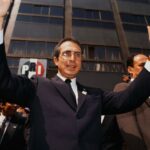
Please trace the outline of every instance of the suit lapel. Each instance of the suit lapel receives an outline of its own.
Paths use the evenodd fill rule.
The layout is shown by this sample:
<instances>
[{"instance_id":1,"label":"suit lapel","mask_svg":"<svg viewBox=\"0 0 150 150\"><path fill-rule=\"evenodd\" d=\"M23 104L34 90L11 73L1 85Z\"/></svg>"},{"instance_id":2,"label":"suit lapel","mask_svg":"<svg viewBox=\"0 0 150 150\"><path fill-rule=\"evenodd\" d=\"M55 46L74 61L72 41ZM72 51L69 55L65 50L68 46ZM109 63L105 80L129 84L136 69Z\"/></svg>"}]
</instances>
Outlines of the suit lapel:
<instances>
[{"instance_id":1,"label":"suit lapel","mask_svg":"<svg viewBox=\"0 0 150 150\"><path fill-rule=\"evenodd\" d=\"M51 80L53 84L57 90L67 103L71 106L74 111L79 111L80 107L81 108L85 101L87 96L87 93L83 86L78 83L77 82L78 94L78 106L76 107L71 99L72 97L72 96L69 89L68 88L68 87L64 81L62 81L57 75L53 78L51 79L53 80Z\"/></svg>"},{"instance_id":2,"label":"suit lapel","mask_svg":"<svg viewBox=\"0 0 150 150\"><path fill-rule=\"evenodd\" d=\"M85 101L87 96L86 94L87 94L86 90L82 87L84 86L81 86L77 81L78 95L78 105L77 110L78 112L80 108L81 108Z\"/></svg>"},{"instance_id":3,"label":"suit lapel","mask_svg":"<svg viewBox=\"0 0 150 150\"><path fill-rule=\"evenodd\" d=\"M60 94L68 104L72 107L75 112L76 110L77 109L75 104L73 103L72 96L69 89L68 85L57 76L56 75L53 79L52 77L52 82L56 89L57 89L58 93L60 93Z\"/></svg>"}]
</instances>

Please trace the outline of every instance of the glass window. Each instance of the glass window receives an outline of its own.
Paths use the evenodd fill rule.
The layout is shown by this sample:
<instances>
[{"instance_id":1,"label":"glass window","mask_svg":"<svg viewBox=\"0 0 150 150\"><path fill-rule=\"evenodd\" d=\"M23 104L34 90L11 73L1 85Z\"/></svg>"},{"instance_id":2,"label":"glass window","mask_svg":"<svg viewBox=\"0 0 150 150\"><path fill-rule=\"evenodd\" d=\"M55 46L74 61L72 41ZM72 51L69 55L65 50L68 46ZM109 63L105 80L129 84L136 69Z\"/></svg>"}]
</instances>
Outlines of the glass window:
<instances>
[{"instance_id":1,"label":"glass window","mask_svg":"<svg viewBox=\"0 0 150 150\"><path fill-rule=\"evenodd\" d=\"M101 72L105 71L105 67L103 63L98 62L96 63L95 64L95 71L100 71Z\"/></svg>"},{"instance_id":2,"label":"glass window","mask_svg":"<svg viewBox=\"0 0 150 150\"><path fill-rule=\"evenodd\" d=\"M42 7L37 5L33 5L33 9L32 13L37 14L41 14L41 9Z\"/></svg>"},{"instance_id":3,"label":"glass window","mask_svg":"<svg viewBox=\"0 0 150 150\"><path fill-rule=\"evenodd\" d=\"M18 70L19 63L19 59L17 58L7 57L7 60L11 73L16 74L17 74Z\"/></svg>"},{"instance_id":4,"label":"glass window","mask_svg":"<svg viewBox=\"0 0 150 150\"><path fill-rule=\"evenodd\" d=\"M83 62L82 65L82 70L89 71L95 71L95 63L91 62Z\"/></svg>"},{"instance_id":5,"label":"glass window","mask_svg":"<svg viewBox=\"0 0 150 150\"><path fill-rule=\"evenodd\" d=\"M19 15L17 17L17 21L32 22L32 16Z\"/></svg>"},{"instance_id":6,"label":"glass window","mask_svg":"<svg viewBox=\"0 0 150 150\"><path fill-rule=\"evenodd\" d=\"M141 53L142 53L148 56L150 55L150 49L146 49L136 48L130 48L130 53L136 54Z\"/></svg>"},{"instance_id":7,"label":"glass window","mask_svg":"<svg viewBox=\"0 0 150 150\"><path fill-rule=\"evenodd\" d=\"M114 23L112 22L98 22L99 27L102 28L111 29L115 29L116 28Z\"/></svg>"},{"instance_id":8,"label":"glass window","mask_svg":"<svg viewBox=\"0 0 150 150\"><path fill-rule=\"evenodd\" d=\"M72 21L73 26L85 27L86 25L85 21L83 20L79 20L73 19L73 23Z\"/></svg>"},{"instance_id":9,"label":"glass window","mask_svg":"<svg viewBox=\"0 0 150 150\"><path fill-rule=\"evenodd\" d=\"M103 59L104 61L105 57L105 48L104 47L96 46L88 46L88 51L87 58L90 59L96 60Z\"/></svg>"},{"instance_id":10,"label":"glass window","mask_svg":"<svg viewBox=\"0 0 150 150\"><path fill-rule=\"evenodd\" d=\"M93 27L102 28L111 29L115 29L115 24L111 22L105 22L93 21L89 21L83 20L73 19L73 26L88 27Z\"/></svg>"},{"instance_id":11,"label":"glass window","mask_svg":"<svg viewBox=\"0 0 150 150\"><path fill-rule=\"evenodd\" d=\"M46 54L48 54L52 59L54 48L56 45L56 43L47 43L46 46Z\"/></svg>"},{"instance_id":12,"label":"glass window","mask_svg":"<svg viewBox=\"0 0 150 150\"><path fill-rule=\"evenodd\" d=\"M52 60L48 60L48 68L55 68L56 67L53 61Z\"/></svg>"},{"instance_id":13,"label":"glass window","mask_svg":"<svg viewBox=\"0 0 150 150\"><path fill-rule=\"evenodd\" d=\"M95 60L99 59L102 60L103 59L104 61L105 57L105 48L104 47L96 46L95 47Z\"/></svg>"},{"instance_id":14,"label":"glass window","mask_svg":"<svg viewBox=\"0 0 150 150\"><path fill-rule=\"evenodd\" d=\"M88 59L94 59L95 57L95 48L93 46L89 46L88 49Z\"/></svg>"},{"instance_id":15,"label":"glass window","mask_svg":"<svg viewBox=\"0 0 150 150\"><path fill-rule=\"evenodd\" d=\"M108 47L106 48L107 60L113 60L111 61L116 60L121 60L121 55L120 48L114 47Z\"/></svg>"},{"instance_id":16,"label":"glass window","mask_svg":"<svg viewBox=\"0 0 150 150\"><path fill-rule=\"evenodd\" d=\"M87 59L88 57L88 52L87 54L88 50L88 45L81 45L82 53L84 59Z\"/></svg>"},{"instance_id":17,"label":"glass window","mask_svg":"<svg viewBox=\"0 0 150 150\"><path fill-rule=\"evenodd\" d=\"M10 57L7 57L7 61L9 66L12 67L17 67L19 64L19 59L14 58Z\"/></svg>"},{"instance_id":18,"label":"glass window","mask_svg":"<svg viewBox=\"0 0 150 150\"><path fill-rule=\"evenodd\" d=\"M138 32L147 32L147 26L134 25L130 24L123 24L124 29L128 31L135 32L133 31Z\"/></svg>"},{"instance_id":19,"label":"glass window","mask_svg":"<svg viewBox=\"0 0 150 150\"><path fill-rule=\"evenodd\" d=\"M50 14L49 13L49 7L43 6L42 6L41 10L41 14L46 15Z\"/></svg>"},{"instance_id":20,"label":"glass window","mask_svg":"<svg viewBox=\"0 0 150 150\"><path fill-rule=\"evenodd\" d=\"M112 20L110 21L114 20L113 13L108 11L100 11L101 20Z\"/></svg>"},{"instance_id":21,"label":"glass window","mask_svg":"<svg viewBox=\"0 0 150 150\"><path fill-rule=\"evenodd\" d=\"M146 24L146 22L144 16L139 15L125 14L121 13L120 16L121 14L121 18L123 22L126 22L140 24Z\"/></svg>"},{"instance_id":22,"label":"glass window","mask_svg":"<svg viewBox=\"0 0 150 150\"><path fill-rule=\"evenodd\" d=\"M56 43L45 42L33 41L20 41L14 40L16 41L11 41L10 48L9 46L9 51L7 51L11 54L18 55L33 55L40 56L38 55L43 56L51 56L52 58L54 48L56 44Z\"/></svg>"},{"instance_id":23,"label":"glass window","mask_svg":"<svg viewBox=\"0 0 150 150\"><path fill-rule=\"evenodd\" d=\"M116 63L112 64L114 63L110 64L109 65L109 71L112 72L122 72L123 73L124 72L124 68L123 64Z\"/></svg>"},{"instance_id":24,"label":"glass window","mask_svg":"<svg viewBox=\"0 0 150 150\"><path fill-rule=\"evenodd\" d=\"M91 19L99 19L99 15L98 11L90 10L85 10L85 18ZM95 17L96 17L97 18L95 18Z\"/></svg>"},{"instance_id":25,"label":"glass window","mask_svg":"<svg viewBox=\"0 0 150 150\"><path fill-rule=\"evenodd\" d=\"M82 45L81 48L82 46L83 54L86 56L84 57L88 59L99 60L113 60L113 61L115 60L120 61L121 59L121 51L119 47L109 47L103 46L87 45Z\"/></svg>"},{"instance_id":26,"label":"glass window","mask_svg":"<svg viewBox=\"0 0 150 150\"><path fill-rule=\"evenodd\" d=\"M32 13L33 7L33 5L29 4L21 4L19 10L20 13Z\"/></svg>"},{"instance_id":27,"label":"glass window","mask_svg":"<svg viewBox=\"0 0 150 150\"><path fill-rule=\"evenodd\" d=\"M149 0L119 0L121 1L125 1L136 2L145 3L149 3Z\"/></svg>"},{"instance_id":28,"label":"glass window","mask_svg":"<svg viewBox=\"0 0 150 150\"><path fill-rule=\"evenodd\" d=\"M93 14L93 19L99 19L100 18L99 13L99 11L93 11L92 16Z\"/></svg>"},{"instance_id":29,"label":"glass window","mask_svg":"<svg viewBox=\"0 0 150 150\"><path fill-rule=\"evenodd\" d=\"M43 23L48 23L48 17L44 17L36 16L32 16L32 22Z\"/></svg>"},{"instance_id":30,"label":"glass window","mask_svg":"<svg viewBox=\"0 0 150 150\"><path fill-rule=\"evenodd\" d=\"M83 9L77 8L73 8L73 17L81 18L94 19L99 19L99 12L96 10Z\"/></svg>"},{"instance_id":31,"label":"glass window","mask_svg":"<svg viewBox=\"0 0 150 150\"><path fill-rule=\"evenodd\" d=\"M63 25L64 21L63 19L59 18L49 18L49 22L50 24L54 24Z\"/></svg>"},{"instance_id":32,"label":"glass window","mask_svg":"<svg viewBox=\"0 0 150 150\"><path fill-rule=\"evenodd\" d=\"M92 13L93 12L89 10L85 10L85 18L89 18L89 19L93 18Z\"/></svg>"},{"instance_id":33,"label":"glass window","mask_svg":"<svg viewBox=\"0 0 150 150\"><path fill-rule=\"evenodd\" d=\"M17 41L11 41L8 53L16 55L15 54L19 55L17 54L26 54L26 42L24 41L19 41L15 40Z\"/></svg>"},{"instance_id":34,"label":"glass window","mask_svg":"<svg viewBox=\"0 0 150 150\"><path fill-rule=\"evenodd\" d=\"M29 40L27 47L28 54L32 54L33 55L37 54L44 55L45 45L45 43L43 42L30 42Z\"/></svg>"},{"instance_id":35,"label":"glass window","mask_svg":"<svg viewBox=\"0 0 150 150\"><path fill-rule=\"evenodd\" d=\"M63 7L50 7L50 15L57 16L64 16L64 12Z\"/></svg>"},{"instance_id":36,"label":"glass window","mask_svg":"<svg viewBox=\"0 0 150 150\"><path fill-rule=\"evenodd\" d=\"M91 71L106 72L124 72L123 65L120 63L108 63L102 62L104 63L100 62L90 62L86 61L85 63L85 60L82 64L82 70L87 71Z\"/></svg>"},{"instance_id":37,"label":"glass window","mask_svg":"<svg viewBox=\"0 0 150 150\"><path fill-rule=\"evenodd\" d=\"M136 54L141 53L141 49L139 48L130 48L130 53L132 54Z\"/></svg>"},{"instance_id":38,"label":"glass window","mask_svg":"<svg viewBox=\"0 0 150 150\"><path fill-rule=\"evenodd\" d=\"M73 8L73 17L84 18L85 18L85 13L84 9L77 8Z\"/></svg>"},{"instance_id":39,"label":"glass window","mask_svg":"<svg viewBox=\"0 0 150 150\"><path fill-rule=\"evenodd\" d=\"M85 26L90 27L99 27L99 22L97 21L84 21Z\"/></svg>"}]
</instances>

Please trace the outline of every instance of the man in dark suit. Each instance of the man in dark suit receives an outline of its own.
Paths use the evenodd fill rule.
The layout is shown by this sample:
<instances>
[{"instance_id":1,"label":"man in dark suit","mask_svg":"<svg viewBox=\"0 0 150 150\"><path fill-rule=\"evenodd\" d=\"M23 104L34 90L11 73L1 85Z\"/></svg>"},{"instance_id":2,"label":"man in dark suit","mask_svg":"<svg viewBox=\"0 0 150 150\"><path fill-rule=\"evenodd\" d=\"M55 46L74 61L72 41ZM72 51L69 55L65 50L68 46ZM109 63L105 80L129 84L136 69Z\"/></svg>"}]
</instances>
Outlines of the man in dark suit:
<instances>
[{"instance_id":1,"label":"man in dark suit","mask_svg":"<svg viewBox=\"0 0 150 150\"><path fill-rule=\"evenodd\" d=\"M13 100L13 102L22 105L27 105L30 109L30 116L31 126L29 144L29 149L32 150L100 150L101 146L101 131L100 118L101 114L111 114L127 112L142 104L149 95L150 85L150 74L147 69L149 64L148 62L139 76L125 91L117 93L104 91L100 89L92 88L81 85L76 81L76 77L80 70L82 60L81 47L78 41L71 38L66 38L58 43L54 50L54 55L53 59L55 64L58 68L58 72L56 76L50 80L45 78L35 77L30 80L25 77L15 75L11 74L6 61L5 52L3 44L1 42L0 49L0 97ZM8 5L7 0L0 0L3 5L0 5L0 10L6 8L5 4ZM65 81L66 79L70 79L70 86ZM71 91L72 89L75 95L74 97ZM145 90L141 92L145 87ZM1 20L3 20L1 16ZM136 98L136 100L132 100Z\"/></svg>"},{"instance_id":2,"label":"man in dark suit","mask_svg":"<svg viewBox=\"0 0 150 150\"><path fill-rule=\"evenodd\" d=\"M13 150L11 149L18 150L26 150L27 147L24 135L25 124L28 118L28 116L22 111L20 111L20 109L24 110L24 109L20 107L18 109L18 106L13 104L7 103L3 106L2 112L5 117L5 120L4 120L2 125L0 129L0 149L3 150Z\"/></svg>"},{"instance_id":3,"label":"man in dark suit","mask_svg":"<svg viewBox=\"0 0 150 150\"><path fill-rule=\"evenodd\" d=\"M102 127L102 150L122 150L124 147L123 143L124 144L122 135L117 122L116 115L105 115L104 118L102 115L101 118L103 117L104 119L101 121ZM125 81L126 83L129 82L130 78L129 76L124 74L122 77L123 84Z\"/></svg>"},{"instance_id":4,"label":"man in dark suit","mask_svg":"<svg viewBox=\"0 0 150 150\"><path fill-rule=\"evenodd\" d=\"M135 149L138 150L150 150L150 99L147 99L141 106L132 111L123 114L117 115L117 121L120 128L121 133L122 133L124 144L124 148L122 149L131 150ZM130 56L127 61L127 69L131 79L129 83L121 83L116 85L115 90L116 91L120 91L126 89L131 83L138 75L142 70L144 65L148 58L143 54L134 54ZM141 91L143 91L142 88Z\"/></svg>"},{"instance_id":5,"label":"man in dark suit","mask_svg":"<svg viewBox=\"0 0 150 150\"><path fill-rule=\"evenodd\" d=\"M103 122L102 120L102 150L121 150L123 145L123 141L122 136L117 123L115 115L106 115L104 118Z\"/></svg>"}]
</instances>

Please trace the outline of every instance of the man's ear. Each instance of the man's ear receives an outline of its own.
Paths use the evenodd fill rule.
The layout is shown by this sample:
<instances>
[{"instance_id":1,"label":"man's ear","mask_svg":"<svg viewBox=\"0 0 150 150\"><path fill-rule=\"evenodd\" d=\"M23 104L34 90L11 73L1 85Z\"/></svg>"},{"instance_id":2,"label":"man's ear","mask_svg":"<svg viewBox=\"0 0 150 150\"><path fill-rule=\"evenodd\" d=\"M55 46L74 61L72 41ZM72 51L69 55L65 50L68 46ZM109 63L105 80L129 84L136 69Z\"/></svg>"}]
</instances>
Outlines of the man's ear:
<instances>
[{"instance_id":1,"label":"man's ear","mask_svg":"<svg viewBox=\"0 0 150 150\"><path fill-rule=\"evenodd\" d=\"M54 56L53 59L54 64L57 66L58 62L58 58Z\"/></svg>"},{"instance_id":2,"label":"man's ear","mask_svg":"<svg viewBox=\"0 0 150 150\"><path fill-rule=\"evenodd\" d=\"M133 73L133 67L129 66L127 69L128 72L132 77Z\"/></svg>"}]
</instances>

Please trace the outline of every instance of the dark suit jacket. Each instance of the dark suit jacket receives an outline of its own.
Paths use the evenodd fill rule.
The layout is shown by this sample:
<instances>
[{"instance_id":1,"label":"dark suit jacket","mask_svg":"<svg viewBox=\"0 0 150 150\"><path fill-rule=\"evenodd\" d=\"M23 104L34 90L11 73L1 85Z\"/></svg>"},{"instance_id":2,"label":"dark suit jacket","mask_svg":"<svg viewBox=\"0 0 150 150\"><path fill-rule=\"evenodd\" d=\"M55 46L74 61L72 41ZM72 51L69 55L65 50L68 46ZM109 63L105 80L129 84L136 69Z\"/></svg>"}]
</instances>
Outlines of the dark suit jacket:
<instances>
[{"instance_id":1,"label":"dark suit jacket","mask_svg":"<svg viewBox=\"0 0 150 150\"><path fill-rule=\"evenodd\" d=\"M20 115L21 116L15 116L14 114L14 116L10 118L12 119L7 120L7 123L5 123L5 127L2 132L3 132L3 136L1 138L0 136L1 141L0 146L0 150L26 150L27 146L24 136L24 130L26 118L25 118Z\"/></svg>"},{"instance_id":2,"label":"dark suit jacket","mask_svg":"<svg viewBox=\"0 0 150 150\"><path fill-rule=\"evenodd\" d=\"M10 97L14 103L18 103L20 105L28 105L31 111L30 115L31 119L30 148L30 150L100 150L101 140L101 133L100 118L101 114L112 114L117 113L126 112L140 105L149 96L150 84L150 73L144 69L142 72L133 84L131 84L129 88L124 91L119 93L107 92L100 89L86 87L82 85L78 84L79 96L77 110L70 100L72 97L67 85L61 79L56 76L50 80L45 78L34 78L30 80L24 77L19 76L11 75L6 62L4 55L5 55L4 50L1 45L0 48L0 97L10 100ZM140 90L145 88L144 92Z\"/></svg>"},{"instance_id":3,"label":"dark suit jacket","mask_svg":"<svg viewBox=\"0 0 150 150\"><path fill-rule=\"evenodd\" d=\"M116 116L114 115L106 115L102 123L102 150L120 150L122 149L123 141L122 136L120 131L116 120Z\"/></svg>"},{"instance_id":4,"label":"dark suit jacket","mask_svg":"<svg viewBox=\"0 0 150 150\"><path fill-rule=\"evenodd\" d=\"M124 114L117 115L117 120L124 139L124 149L129 150L134 150L132 149L141 150L150 150L150 99L147 99L142 105L134 110ZM121 84L117 84L115 88L115 91L118 91L126 89L129 85L129 83L119 83Z\"/></svg>"}]
</instances>

